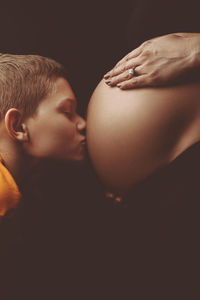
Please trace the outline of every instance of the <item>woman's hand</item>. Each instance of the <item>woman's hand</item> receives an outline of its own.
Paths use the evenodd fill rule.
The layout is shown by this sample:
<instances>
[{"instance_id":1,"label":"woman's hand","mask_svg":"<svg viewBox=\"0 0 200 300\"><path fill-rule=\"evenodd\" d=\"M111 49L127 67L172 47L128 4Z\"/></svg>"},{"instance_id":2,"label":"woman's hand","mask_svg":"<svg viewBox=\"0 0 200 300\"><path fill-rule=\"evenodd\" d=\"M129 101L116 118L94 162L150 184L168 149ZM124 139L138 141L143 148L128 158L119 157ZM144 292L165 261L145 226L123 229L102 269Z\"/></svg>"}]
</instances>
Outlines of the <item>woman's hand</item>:
<instances>
[{"instance_id":1,"label":"woman's hand","mask_svg":"<svg viewBox=\"0 0 200 300\"><path fill-rule=\"evenodd\" d=\"M116 86L116 85L122 89L128 89L149 86L158 86L172 84L185 77L190 71L199 67L200 65L200 34L196 33L177 33L175 34L170 34L152 39L145 42L140 46L132 51L121 60L117 64L113 69L104 76L105 82L110 86ZM135 73L130 75L129 70L133 68Z\"/></svg>"}]
</instances>

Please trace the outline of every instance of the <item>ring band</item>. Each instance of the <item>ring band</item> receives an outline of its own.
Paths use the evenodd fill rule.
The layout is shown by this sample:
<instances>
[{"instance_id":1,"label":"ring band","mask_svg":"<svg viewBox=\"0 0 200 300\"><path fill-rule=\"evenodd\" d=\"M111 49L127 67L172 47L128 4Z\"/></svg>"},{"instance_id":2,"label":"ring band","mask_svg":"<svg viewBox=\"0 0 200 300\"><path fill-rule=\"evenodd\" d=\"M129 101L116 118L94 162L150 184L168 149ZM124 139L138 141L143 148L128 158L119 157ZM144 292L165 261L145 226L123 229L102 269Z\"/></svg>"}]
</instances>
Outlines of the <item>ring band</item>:
<instances>
[{"instance_id":1,"label":"ring band","mask_svg":"<svg viewBox=\"0 0 200 300\"><path fill-rule=\"evenodd\" d=\"M134 68L130 68L128 71L129 74L133 76L134 76L134 71L135 73Z\"/></svg>"}]
</instances>

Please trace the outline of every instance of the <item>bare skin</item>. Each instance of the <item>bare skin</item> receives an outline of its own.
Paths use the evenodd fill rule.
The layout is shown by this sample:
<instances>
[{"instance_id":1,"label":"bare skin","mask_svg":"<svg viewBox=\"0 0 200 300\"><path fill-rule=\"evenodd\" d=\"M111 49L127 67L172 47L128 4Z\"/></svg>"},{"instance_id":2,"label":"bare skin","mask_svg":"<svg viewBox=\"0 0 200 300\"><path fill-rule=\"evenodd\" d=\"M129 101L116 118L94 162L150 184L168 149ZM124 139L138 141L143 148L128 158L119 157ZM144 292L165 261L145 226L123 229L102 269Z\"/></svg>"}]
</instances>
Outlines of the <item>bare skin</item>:
<instances>
[{"instance_id":1,"label":"bare skin","mask_svg":"<svg viewBox=\"0 0 200 300\"><path fill-rule=\"evenodd\" d=\"M121 60L117 63L115 67L104 76L104 78L109 86L117 86L121 89L129 89L143 87L164 86L174 84L191 74L192 72L200 69L200 33L174 33L154 38L143 43L140 46L129 53ZM134 76L128 73L129 68L135 68Z\"/></svg>"},{"instance_id":2,"label":"bare skin","mask_svg":"<svg viewBox=\"0 0 200 300\"><path fill-rule=\"evenodd\" d=\"M94 167L101 180L110 192L123 193L145 178L159 169L167 165L189 147L200 140L200 103L199 99L200 91L200 84L190 84L164 88L151 88L123 91L117 88L111 88L102 81L95 90L91 98L88 109L87 120L87 136L88 150Z\"/></svg>"}]
</instances>

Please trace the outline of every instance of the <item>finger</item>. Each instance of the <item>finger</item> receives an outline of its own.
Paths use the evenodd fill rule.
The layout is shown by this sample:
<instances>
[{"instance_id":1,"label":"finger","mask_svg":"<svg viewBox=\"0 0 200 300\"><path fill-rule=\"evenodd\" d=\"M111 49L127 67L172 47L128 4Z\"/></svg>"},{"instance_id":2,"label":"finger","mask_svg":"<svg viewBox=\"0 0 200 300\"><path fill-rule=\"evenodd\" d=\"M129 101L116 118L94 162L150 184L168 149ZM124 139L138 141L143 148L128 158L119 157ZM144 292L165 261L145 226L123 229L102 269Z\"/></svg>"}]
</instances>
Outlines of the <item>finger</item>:
<instances>
[{"instance_id":1,"label":"finger","mask_svg":"<svg viewBox=\"0 0 200 300\"><path fill-rule=\"evenodd\" d=\"M126 55L119 61L117 63L115 66L116 67L125 62L129 60L130 58L129 59L130 55L131 52L130 52Z\"/></svg>"},{"instance_id":2,"label":"finger","mask_svg":"<svg viewBox=\"0 0 200 300\"><path fill-rule=\"evenodd\" d=\"M116 196L114 200L115 203L122 203L123 202L123 198L120 196Z\"/></svg>"},{"instance_id":3,"label":"finger","mask_svg":"<svg viewBox=\"0 0 200 300\"><path fill-rule=\"evenodd\" d=\"M104 75L104 79L106 79L110 77L111 75L111 73L115 67L116 68L120 66L120 65L125 63L131 59L136 57L140 55L141 53L143 48L142 45L140 46L132 51L132 52L129 53L120 60L114 67L114 68L108 72Z\"/></svg>"},{"instance_id":4,"label":"finger","mask_svg":"<svg viewBox=\"0 0 200 300\"><path fill-rule=\"evenodd\" d=\"M136 69L135 68L140 65L141 61L140 62L140 58L136 58L138 59L133 59L126 62L125 62L119 66L113 69L110 73L110 76L107 80L106 78L106 82L107 84L110 79L111 81L111 78L120 74L124 72L125 72L131 68L132 68Z\"/></svg>"},{"instance_id":5,"label":"finger","mask_svg":"<svg viewBox=\"0 0 200 300\"><path fill-rule=\"evenodd\" d=\"M153 83L149 80L149 76L147 75L140 75L142 76L133 77L133 78L123 82L117 85L119 88L123 90L128 89L143 87L147 86L151 86L152 84Z\"/></svg>"},{"instance_id":6,"label":"finger","mask_svg":"<svg viewBox=\"0 0 200 300\"><path fill-rule=\"evenodd\" d=\"M106 198L114 199L114 193L108 192L106 192L105 195Z\"/></svg>"},{"instance_id":7,"label":"finger","mask_svg":"<svg viewBox=\"0 0 200 300\"><path fill-rule=\"evenodd\" d=\"M139 67L136 67L134 71L134 75L130 74L128 71L128 70L118 75L111 78L109 79L111 80L106 80L106 83L110 86L115 86L120 83L128 80L132 78L134 77L132 76L136 76L141 75L141 73L137 71L140 70Z\"/></svg>"},{"instance_id":8,"label":"finger","mask_svg":"<svg viewBox=\"0 0 200 300\"><path fill-rule=\"evenodd\" d=\"M115 68L117 67L122 63L127 61L129 59L125 59L128 57L129 53L119 61L113 68L113 69L112 69L103 76L104 79L106 79L110 77L110 75Z\"/></svg>"},{"instance_id":9,"label":"finger","mask_svg":"<svg viewBox=\"0 0 200 300\"><path fill-rule=\"evenodd\" d=\"M130 52L115 65L118 66L127 61L129 61L129 60L138 56L141 54L143 48L141 47L143 46L140 46L138 47L132 51Z\"/></svg>"}]
</instances>

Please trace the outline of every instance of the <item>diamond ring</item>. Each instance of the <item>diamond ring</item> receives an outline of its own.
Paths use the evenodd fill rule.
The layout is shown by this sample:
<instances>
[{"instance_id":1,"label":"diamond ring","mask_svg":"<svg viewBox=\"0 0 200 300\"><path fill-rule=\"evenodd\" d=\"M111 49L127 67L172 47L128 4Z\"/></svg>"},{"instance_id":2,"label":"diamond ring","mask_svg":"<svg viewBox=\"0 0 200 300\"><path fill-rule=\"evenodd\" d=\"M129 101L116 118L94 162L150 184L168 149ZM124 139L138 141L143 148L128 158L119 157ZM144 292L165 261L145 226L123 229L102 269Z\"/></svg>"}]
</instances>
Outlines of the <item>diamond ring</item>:
<instances>
[{"instance_id":1,"label":"diamond ring","mask_svg":"<svg viewBox=\"0 0 200 300\"><path fill-rule=\"evenodd\" d=\"M128 71L129 74L133 76L134 76L134 68L130 68Z\"/></svg>"}]
</instances>

